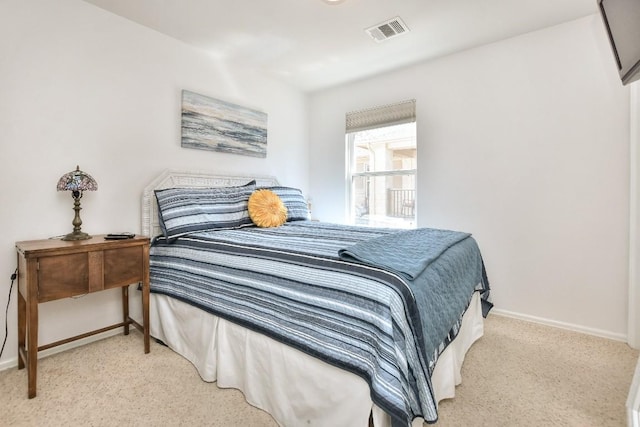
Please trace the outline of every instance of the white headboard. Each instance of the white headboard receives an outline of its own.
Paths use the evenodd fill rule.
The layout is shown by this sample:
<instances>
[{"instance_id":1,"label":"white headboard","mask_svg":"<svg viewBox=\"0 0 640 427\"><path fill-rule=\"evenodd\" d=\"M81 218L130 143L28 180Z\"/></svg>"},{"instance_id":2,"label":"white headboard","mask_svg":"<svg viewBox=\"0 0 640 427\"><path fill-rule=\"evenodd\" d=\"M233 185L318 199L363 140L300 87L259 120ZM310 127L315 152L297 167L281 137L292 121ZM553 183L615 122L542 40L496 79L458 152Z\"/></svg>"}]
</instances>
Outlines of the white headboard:
<instances>
[{"instance_id":1,"label":"white headboard","mask_svg":"<svg viewBox=\"0 0 640 427\"><path fill-rule=\"evenodd\" d=\"M162 234L158 219L157 202L155 197L154 190L160 189L182 187L219 187L244 185L252 180L256 180L257 187L266 186L275 186L280 185L275 177L271 176L233 175L226 175L197 171L188 171L166 170L146 186L143 191L142 200L142 234L149 237L153 237Z\"/></svg>"}]
</instances>

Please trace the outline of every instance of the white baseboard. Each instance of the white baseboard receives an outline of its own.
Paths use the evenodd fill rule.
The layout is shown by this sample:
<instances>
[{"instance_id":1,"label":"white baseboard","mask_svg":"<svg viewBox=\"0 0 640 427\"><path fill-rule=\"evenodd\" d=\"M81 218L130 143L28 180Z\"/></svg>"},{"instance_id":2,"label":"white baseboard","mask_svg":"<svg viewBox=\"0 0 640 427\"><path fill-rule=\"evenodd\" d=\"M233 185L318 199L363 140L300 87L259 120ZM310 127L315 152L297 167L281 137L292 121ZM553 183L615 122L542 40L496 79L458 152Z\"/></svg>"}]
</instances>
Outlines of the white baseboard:
<instances>
[{"instance_id":1,"label":"white baseboard","mask_svg":"<svg viewBox=\"0 0 640 427\"><path fill-rule=\"evenodd\" d=\"M64 344L38 352L38 359L39 359L58 353L104 339L113 336L124 333L124 328L117 328L94 335ZM0 371L16 367L18 366L18 357L13 358L2 362L0 362ZM136 328L130 328L134 330Z\"/></svg>"},{"instance_id":2,"label":"white baseboard","mask_svg":"<svg viewBox=\"0 0 640 427\"><path fill-rule=\"evenodd\" d=\"M562 322L547 319L508 311L494 308L490 311L493 314L544 325L577 332L589 335L625 342L627 341L627 336L623 334L616 334L608 331Z\"/></svg>"}]
</instances>

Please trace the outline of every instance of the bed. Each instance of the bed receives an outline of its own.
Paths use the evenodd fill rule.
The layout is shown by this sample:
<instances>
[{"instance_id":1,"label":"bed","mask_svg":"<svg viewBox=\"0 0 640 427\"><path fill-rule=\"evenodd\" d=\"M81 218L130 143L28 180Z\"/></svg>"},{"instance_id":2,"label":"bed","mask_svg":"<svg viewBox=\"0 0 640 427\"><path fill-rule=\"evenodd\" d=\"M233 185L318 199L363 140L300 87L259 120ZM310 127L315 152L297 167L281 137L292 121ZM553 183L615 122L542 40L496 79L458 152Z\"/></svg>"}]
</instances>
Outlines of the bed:
<instances>
[{"instance_id":1,"label":"bed","mask_svg":"<svg viewBox=\"0 0 640 427\"><path fill-rule=\"evenodd\" d=\"M416 426L437 421L437 401L454 396L465 354L483 332L483 318L490 308L488 279L475 240L466 233L424 229L404 232L322 223L298 216L279 227L265 228L237 223L211 231L204 227L189 228L169 215L171 200L184 200L184 193L209 192L247 196L257 188L287 189L281 198L287 201L289 187L282 187L274 177L220 175L195 172L165 171L144 188L142 200L142 233L154 238L151 250L151 334L193 363L203 380L242 390L247 402L268 412L280 426ZM424 246L434 246L426 260L408 264L406 255L391 262L387 261L390 248L402 255ZM424 285L449 274L441 286ZM426 240L440 241L444 246L417 244Z\"/></svg>"}]
</instances>

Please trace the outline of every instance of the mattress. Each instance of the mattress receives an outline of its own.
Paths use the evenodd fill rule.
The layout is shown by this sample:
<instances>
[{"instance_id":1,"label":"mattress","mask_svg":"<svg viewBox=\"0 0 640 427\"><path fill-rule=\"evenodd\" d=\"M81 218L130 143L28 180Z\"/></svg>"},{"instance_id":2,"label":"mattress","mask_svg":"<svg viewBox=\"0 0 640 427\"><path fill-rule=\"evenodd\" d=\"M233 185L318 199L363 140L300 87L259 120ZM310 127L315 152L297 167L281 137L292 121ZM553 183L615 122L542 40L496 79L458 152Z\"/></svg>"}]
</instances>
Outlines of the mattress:
<instances>
[{"instance_id":1,"label":"mattress","mask_svg":"<svg viewBox=\"0 0 640 427\"><path fill-rule=\"evenodd\" d=\"M368 382L373 401L391 415L395 425L408 426L416 416L431 422L437 420L437 407L430 377L439 354L458 332L462 316L475 290L486 291L489 283L483 278L483 266L477 243L468 234L443 230L419 229L400 232L392 229L375 229L336 224L295 221L276 228L251 227L193 233L171 241L164 238L155 239L150 251L151 292L170 296L247 327L360 376ZM341 255L344 249L351 253L346 260Z\"/></svg>"}]
</instances>

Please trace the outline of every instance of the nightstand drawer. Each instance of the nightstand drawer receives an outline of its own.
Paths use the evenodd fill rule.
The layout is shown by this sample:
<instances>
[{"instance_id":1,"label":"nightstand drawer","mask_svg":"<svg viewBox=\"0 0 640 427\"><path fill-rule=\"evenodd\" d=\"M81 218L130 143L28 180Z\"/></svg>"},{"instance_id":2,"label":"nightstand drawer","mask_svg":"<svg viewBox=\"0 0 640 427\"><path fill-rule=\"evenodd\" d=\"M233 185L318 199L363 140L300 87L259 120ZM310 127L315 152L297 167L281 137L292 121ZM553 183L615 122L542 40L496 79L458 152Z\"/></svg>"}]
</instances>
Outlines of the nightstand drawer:
<instances>
[{"instance_id":1,"label":"nightstand drawer","mask_svg":"<svg viewBox=\"0 0 640 427\"><path fill-rule=\"evenodd\" d=\"M138 246L109 250L104 250L104 288L118 287L143 281L142 273L143 271L143 247Z\"/></svg>"},{"instance_id":2,"label":"nightstand drawer","mask_svg":"<svg viewBox=\"0 0 640 427\"><path fill-rule=\"evenodd\" d=\"M44 257L38 258L38 301L43 302L73 296L84 294L89 292L89 263L87 253L79 253L75 254Z\"/></svg>"}]
</instances>

